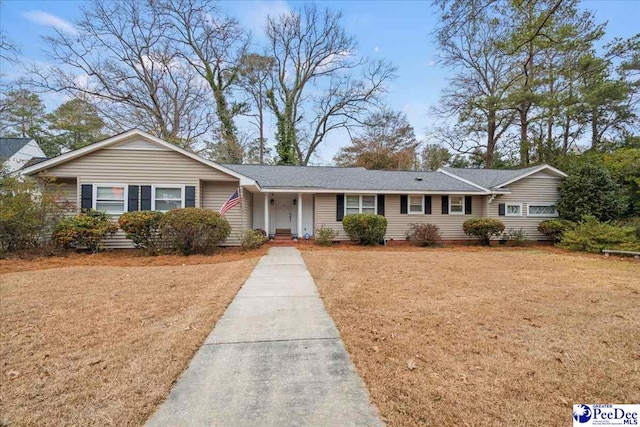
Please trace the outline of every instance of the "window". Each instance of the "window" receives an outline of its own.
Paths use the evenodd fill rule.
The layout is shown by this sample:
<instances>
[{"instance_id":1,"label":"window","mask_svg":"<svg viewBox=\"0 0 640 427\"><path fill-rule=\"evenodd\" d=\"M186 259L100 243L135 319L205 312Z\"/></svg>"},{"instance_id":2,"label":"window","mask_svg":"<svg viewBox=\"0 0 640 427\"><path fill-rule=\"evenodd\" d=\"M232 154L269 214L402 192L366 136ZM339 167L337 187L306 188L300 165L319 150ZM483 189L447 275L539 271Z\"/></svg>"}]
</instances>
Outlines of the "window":
<instances>
[{"instance_id":1,"label":"window","mask_svg":"<svg viewBox=\"0 0 640 427\"><path fill-rule=\"evenodd\" d=\"M424 213L424 197L422 196L418 196L410 195L409 198L409 214L420 214Z\"/></svg>"},{"instance_id":2,"label":"window","mask_svg":"<svg viewBox=\"0 0 640 427\"><path fill-rule=\"evenodd\" d=\"M172 209L181 208L184 206L184 201L183 196L184 192L182 186L177 187L165 186L156 186L154 189L153 210L164 212L168 211Z\"/></svg>"},{"instance_id":3,"label":"window","mask_svg":"<svg viewBox=\"0 0 640 427\"><path fill-rule=\"evenodd\" d=\"M528 216L547 217L554 217L558 216L556 208L554 204L528 204Z\"/></svg>"},{"instance_id":4,"label":"window","mask_svg":"<svg viewBox=\"0 0 640 427\"><path fill-rule=\"evenodd\" d=\"M450 196L449 199L450 202L449 211L450 214L464 214L464 196Z\"/></svg>"},{"instance_id":5,"label":"window","mask_svg":"<svg viewBox=\"0 0 640 427\"><path fill-rule=\"evenodd\" d=\"M522 204L519 204L507 203L505 207L505 215L508 216L521 216L522 214Z\"/></svg>"},{"instance_id":6,"label":"window","mask_svg":"<svg viewBox=\"0 0 640 427\"><path fill-rule=\"evenodd\" d=\"M346 195L345 212L346 215L363 213L368 214L376 214L376 195Z\"/></svg>"},{"instance_id":7,"label":"window","mask_svg":"<svg viewBox=\"0 0 640 427\"><path fill-rule=\"evenodd\" d=\"M123 214L126 210L125 197L126 189L126 185L95 185L94 192L95 196L94 207L97 211L103 211L112 215L118 215Z\"/></svg>"}]
</instances>

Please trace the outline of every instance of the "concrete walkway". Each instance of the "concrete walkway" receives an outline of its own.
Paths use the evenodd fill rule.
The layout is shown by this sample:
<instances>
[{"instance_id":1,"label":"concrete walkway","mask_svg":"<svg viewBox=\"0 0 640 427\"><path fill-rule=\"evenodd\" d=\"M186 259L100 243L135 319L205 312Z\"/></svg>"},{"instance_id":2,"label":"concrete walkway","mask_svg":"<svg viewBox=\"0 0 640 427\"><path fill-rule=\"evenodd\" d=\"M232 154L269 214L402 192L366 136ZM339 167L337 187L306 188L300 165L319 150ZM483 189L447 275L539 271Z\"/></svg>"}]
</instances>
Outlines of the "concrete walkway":
<instances>
[{"instance_id":1,"label":"concrete walkway","mask_svg":"<svg viewBox=\"0 0 640 427\"><path fill-rule=\"evenodd\" d=\"M298 250L291 247L274 247L261 259L248 279L171 391L167 399L148 422L148 426L377 426L383 425L374 407L369 403L367 391L360 377L356 373L332 320L325 309L314 282Z\"/></svg>"}]
</instances>

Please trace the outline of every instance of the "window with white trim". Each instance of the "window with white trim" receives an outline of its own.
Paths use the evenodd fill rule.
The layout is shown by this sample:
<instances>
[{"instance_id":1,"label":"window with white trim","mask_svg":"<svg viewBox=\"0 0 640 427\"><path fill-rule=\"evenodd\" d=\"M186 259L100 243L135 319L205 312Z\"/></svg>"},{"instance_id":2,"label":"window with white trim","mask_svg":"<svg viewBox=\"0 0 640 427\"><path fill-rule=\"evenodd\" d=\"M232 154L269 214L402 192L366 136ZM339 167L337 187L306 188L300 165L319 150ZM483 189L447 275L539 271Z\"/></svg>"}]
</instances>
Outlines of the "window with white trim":
<instances>
[{"instance_id":1,"label":"window with white trim","mask_svg":"<svg viewBox=\"0 0 640 427\"><path fill-rule=\"evenodd\" d=\"M94 209L98 211L103 211L111 215L120 215L126 212L126 185L94 185L94 192L95 196L94 201Z\"/></svg>"},{"instance_id":2,"label":"window with white trim","mask_svg":"<svg viewBox=\"0 0 640 427\"><path fill-rule=\"evenodd\" d=\"M505 206L505 216L521 216L522 214L522 204L516 203L506 203Z\"/></svg>"},{"instance_id":3,"label":"window with white trim","mask_svg":"<svg viewBox=\"0 0 640 427\"><path fill-rule=\"evenodd\" d=\"M424 197L419 195L409 195L409 213L412 214L420 214L424 213Z\"/></svg>"},{"instance_id":4,"label":"window with white trim","mask_svg":"<svg viewBox=\"0 0 640 427\"><path fill-rule=\"evenodd\" d=\"M346 215L363 213L368 214L376 214L376 195L346 195L345 212Z\"/></svg>"},{"instance_id":5,"label":"window with white trim","mask_svg":"<svg viewBox=\"0 0 640 427\"><path fill-rule=\"evenodd\" d=\"M454 195L449 197L449 213L452 214L464 214L464 196L458 196Z\"/></svg>"},{"instance_id":6,"label":"window with white trim","mask_svg":"<svg viewBox=\"0 0 640 427\"><path fill-rule=\"evenodd\" d=\"M170 210L184 207L184 188L181 186L154 186L154 192L153 205L152 209L157 211L166 212Z\"/></svg>"},{"instance_id":7,"label":"window with white trim","mask_svg":"<svg viewBox=\"0 0 640 427\"><path fill-rule=\"evenodd\" d=\"M528 204L528 211L527 215L535 217L557 217L558 213L555 204L549 204L535 203L533 204Z\"/></svg>"}]
</instances>

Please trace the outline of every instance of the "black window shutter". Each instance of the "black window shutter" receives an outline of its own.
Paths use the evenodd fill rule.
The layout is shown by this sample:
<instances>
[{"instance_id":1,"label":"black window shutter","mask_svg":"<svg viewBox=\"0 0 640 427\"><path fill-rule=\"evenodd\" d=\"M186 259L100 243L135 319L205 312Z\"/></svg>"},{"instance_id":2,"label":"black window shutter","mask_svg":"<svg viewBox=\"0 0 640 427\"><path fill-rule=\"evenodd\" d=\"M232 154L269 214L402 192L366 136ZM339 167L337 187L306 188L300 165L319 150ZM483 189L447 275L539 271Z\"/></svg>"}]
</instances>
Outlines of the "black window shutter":
<instances>
[{"instance_id":1,"label":"black window shutter","mask_svg":"<svg viewBox=\"0 0 640 427\"><path fill-rule=\"evenodd\" d=\"M195 186L186 186L185 189L185 207L195 207Z\"/></svg>"},{"instance_id":2,"label":"black window shutter","mask_svg":"<svg viewBox=\"0 0 640 427\"><path fill-rule=\"evenodd\" d=\"M151 186L141 186L141 201L140 206L141 204L140 210L151 210Z\"/></svg>"},{"instance_id":3,"label":"black window shutter","mask_svg":"<svg viewBox=\"0 0 640 427\"><path fill-rule=\"evenodd\" d=\"M385 214L385 195L383 194L378 194L377 197L377 214L380 215L384 216Z\"/></svg>"},{"instance_id":4,"label":"black window shutter","mask_svg":"<svg viewBox=\"0 0 640 427\"><path fill-rule=\"evenodd\" d=\"M431 214L432 212L432 196L428 195L427 194L424 198L425 214Z\"/></svg>"},{"instance_id":5,"label":"black window shutter","mask_svg":"<svg viewBox=\"0 0 640 427\"><path fill-rule=\"evenodd\" d=\"M128 188L128 209L127 209L129 212L138 210L139 200L139 186L135 185L129 185Z\"/></svg>"},{"instance_id":6,"label":"black window shutter","mask_svg":"<svg viewBox=\"0 0 640 427\"><path fill-rule=\"evenodd\" d=\"M407 214L408 212L408 196L406 195L401 195L400 198L400 214Z\"/></svg>"},{"instance_id":7,"label":"black window shutter","mask_svg":"<svg viewBox=\"0 0 640 427\"><path fill-rule=\"evenodd\" d=\"M472 196L465 196L465 214L468 215L472 214Z\"/></svg>"},{"instance_id":8,"label":"black window shutter","mask_svg":"<svg viewBox=\"0 0 640 427\"><path fill-rule=\"evenodd\" d=\"M344 208L345 198L344 194L337 194L336 197L336 221L342 221L344 216Z\"/></svg>"},{"instance_id":9,"label":"black window shutter","mask_svg":"<svg viewBox=\"0 0 640 427\"><path fill-rule=\"evenodd\" d=\"M506 209L505 204L499 204L499 216L505 216Z\"/></svg>"},{"instance_id":10,"label":"black window shutter","mask_svg":"<svg viewBox=\"0 0 640 427\"><path fill-rule=\"evenodd\" d=\"M441 210L442 214L448 214L449 212L449 197L447 196L442 196L441 200L442 202L442 208Z\"/></svg>"},{"instance_id":11,"label":"black window shutter","mask_svg":"<svg viewBox=\"0 0 640 427\"><path fill-rule=\"evenodd\" d=\"M93 184L81 184L81 210L87 210L92 209L93 201L93 194L92 196L93 188Z\"/></svg>"}]
</instances>

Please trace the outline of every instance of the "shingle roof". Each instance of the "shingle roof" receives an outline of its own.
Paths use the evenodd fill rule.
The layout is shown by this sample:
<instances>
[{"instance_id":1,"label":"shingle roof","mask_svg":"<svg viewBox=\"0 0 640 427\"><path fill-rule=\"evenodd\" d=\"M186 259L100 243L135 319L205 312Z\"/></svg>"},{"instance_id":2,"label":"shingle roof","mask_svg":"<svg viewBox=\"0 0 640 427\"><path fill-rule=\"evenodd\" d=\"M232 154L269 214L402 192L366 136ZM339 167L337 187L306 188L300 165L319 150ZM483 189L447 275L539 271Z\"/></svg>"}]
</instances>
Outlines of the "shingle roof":
<instances>
[{"instance_id":1,"label":"shingle roof","mask_svg":"<svg viewBox=\"0 0 640 427\"><path fill-rule=\"evenodd\" d=\"M489 189L494 188L504 183L522 176L535 169L537 169L541 166L535 166L533 167L515 170L478 169L469 169L445 167L441 168L462 178L475 183L485 188Z\"/></svg>"},{"instance_id":2,"label":"shingle roof","mask_svg":"<svg viewBox=\"0 0 640 427\"><path fill-rule=\"evenodd\" d=\"M11 157L22 148L29 143L33 139L29 138L0 138L0 159L6 160Z\"/></svg>"},{"instance_id":3,"label":"shingle roof","mask_svg":"<svg viewBox=\"0 0 640 427\"><path fill-rule=\"evenodd\" d=\"M274 166L252 165L235 165L227 164L226 167L255 180L262 188L286 188L309 189L343 190L352 191L364 190L377 191L449 191L473 193L482 193L480 189L440 172L390 171L369 170L359 167L350 168L338 167L303 166Z\"/></svg>"},{"instance_id":4,"label":"shingle roof","mask_svg":"<svg viewBox=\"0 0 640 427\"><path fill-rule=\"evenodd\" d=\"M27 163L26 162L22 168L23 169L34 165L42 162L49 159L46 157L32 157Z\"/></svg>"}]
</instances>

